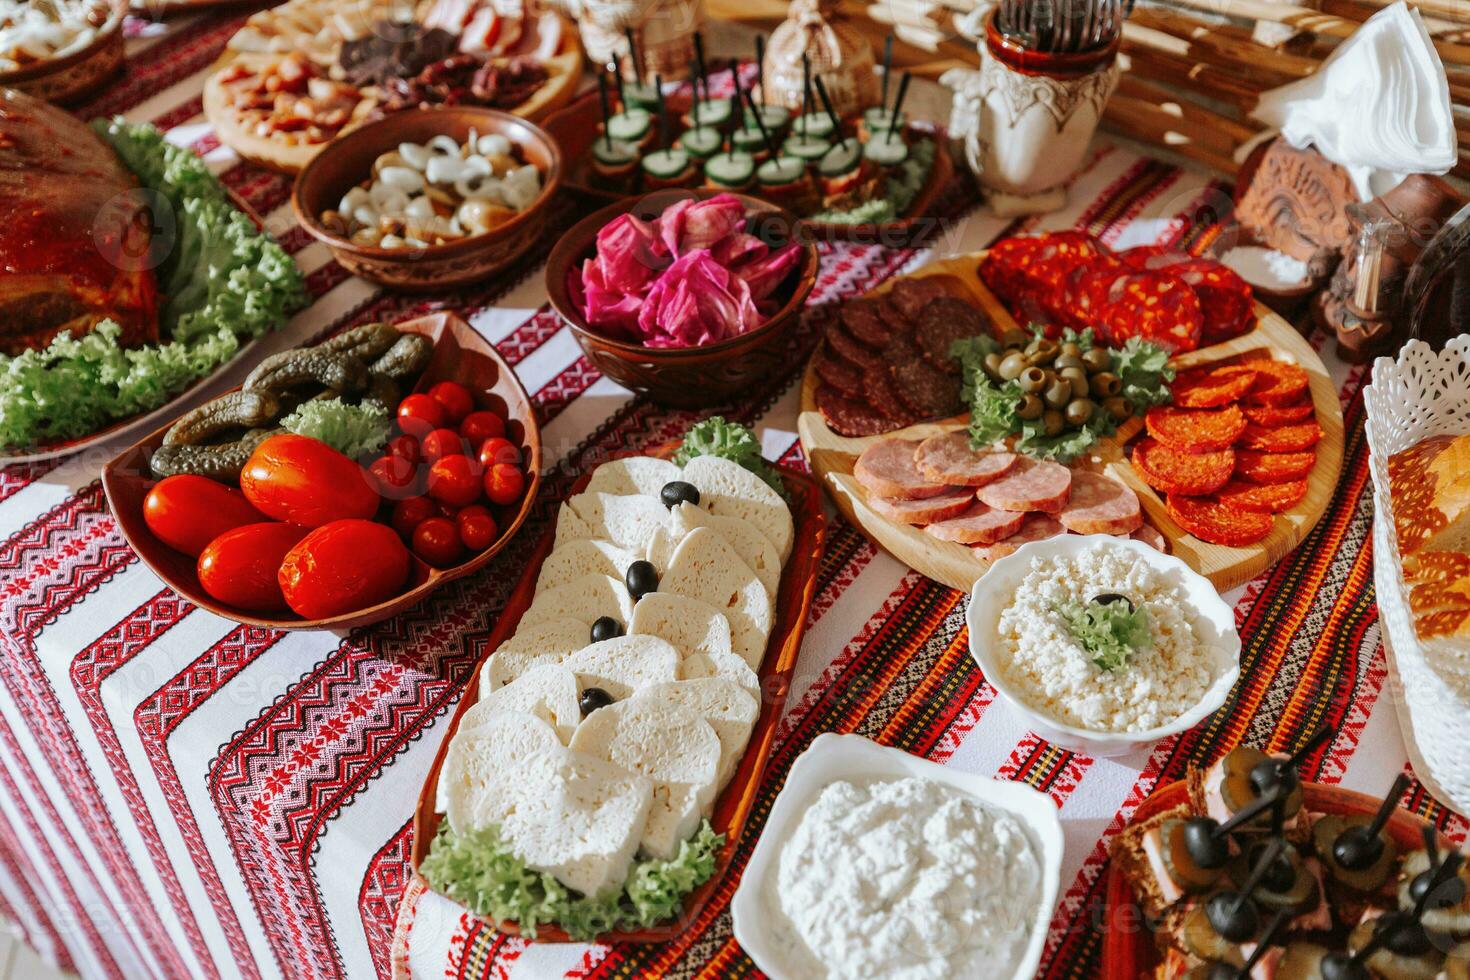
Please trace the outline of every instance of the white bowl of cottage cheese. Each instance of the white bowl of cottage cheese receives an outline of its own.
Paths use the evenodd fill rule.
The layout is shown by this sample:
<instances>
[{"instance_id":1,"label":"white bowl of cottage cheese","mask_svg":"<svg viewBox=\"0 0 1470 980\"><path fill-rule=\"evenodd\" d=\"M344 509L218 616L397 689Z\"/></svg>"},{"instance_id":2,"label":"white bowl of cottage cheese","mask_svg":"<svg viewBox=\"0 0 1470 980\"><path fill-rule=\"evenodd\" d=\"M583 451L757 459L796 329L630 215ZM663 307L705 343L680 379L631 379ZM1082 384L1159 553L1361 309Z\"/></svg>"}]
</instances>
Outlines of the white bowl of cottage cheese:
<instances>
[{"instance_id":1,"label":"white bowl of cottage cheese","mask_svg":"<svg viewBox=\"0 0 1470 980\"><path fill-rule=\"evenodd\" d=\"M1240 642L1232 611L1208 581L1179 560L1134 540L1098 535L1063 535L1028 544L993 564L974 585L967 611L971 654L989 682L1013 705L1033 731L1060 747L1094 756L1122 755L1188 729L1224 705L1239 675Z\"/></svg>"},{"instance_id":2,"label":"white bowl of cottage cheese","mask_svg":"<svg viewBox=\"0 0 1470 980\"><path fill-rule=\"evenodd\" d=\"M1025 978L1032 976L1041 956L1058 893L1063 840L1055 804L1049 797L1021 783L992 780L882 746L858 735L821 734L794 764L754 850L732 902L734 936L763 972L775 980L846 980L853 977L902 977L908 980L947 980L952 977Z\"/></svg>"}]
</instances>

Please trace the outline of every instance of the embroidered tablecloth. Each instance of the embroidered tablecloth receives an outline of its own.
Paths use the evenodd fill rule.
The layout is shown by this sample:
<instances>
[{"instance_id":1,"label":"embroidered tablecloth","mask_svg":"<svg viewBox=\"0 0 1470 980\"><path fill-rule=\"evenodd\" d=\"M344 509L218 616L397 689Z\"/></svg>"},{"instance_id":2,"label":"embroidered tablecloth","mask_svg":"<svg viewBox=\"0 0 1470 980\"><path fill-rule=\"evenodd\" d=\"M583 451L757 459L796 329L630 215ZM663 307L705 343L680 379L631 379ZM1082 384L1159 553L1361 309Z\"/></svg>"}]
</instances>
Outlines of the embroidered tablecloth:
<instances>
[{"instance_id":1,"label":"embroidered tablecloth","mask_svg":"<svg viewBox=\"0 0 1470 980\"><path fill-rule=\"evenodd\" d=\"M1327 514L1300 548L1232 596L1244 643L1242 681L1230 705L1193 731L1125 759L1097 760L1060 750L1027 732L967 657L962 594L908 571L834 516L807 635L762 792L733 866L703 915L671 943L638 947L539 945L495 934L413 880L408 863L413 805L448 718L526 555L572 478L593 460L676 436L697 416L652 405L599 375L547 306L538 261L580 205L562 202L543 245L512 272L468 290L429 298L392 295L348 275L292 221L288 179L239 162L200 116L203 77L245 14L229 12L156 22L129 22L129 70L79 111L152 122L204 157L227 185L262 216L307 273L313 303L260 353L322 337L351 325L444 308L459 311L512 362L539 409L549 470L534 519L484 573L448 585L405 615L347 636L244 628L194 608L161 584L119 536L97 479L109 451L0 470L0 907L45 957L89 977L166 978L564 976L740 976L758 972L731 937L728 901L789 765L820 731L854 732L972 772L1028 782L1056 799L1067 835L1062 891L1041 973L1049 977L1095 976L1099 967L1100 884L1107 843L1151 789L1240 741L1283 750L1326 722L1338 732L1305 766L1311 778L1381 792L1406 764L1378 631L1369 546L1371 504L1360 390L1365 374L1324 353L1343 398L1347 440L1341 482ZM1101 140L1060 213L1011 224L989 215L962 189L950 195L941 227L925 248L825 246L814 304L861 292L896 273L1018 231L1084 227L1114 246L1194 242L1230 208L1226 186ZM802 465L795 429L799 375L793 371L723 409L757 428L767 455ZM1417 787L1404 804L1433 818L1458 840L1467 828ZM214 387L239 382L239 368Z\"/></svg>"}]
</instances>

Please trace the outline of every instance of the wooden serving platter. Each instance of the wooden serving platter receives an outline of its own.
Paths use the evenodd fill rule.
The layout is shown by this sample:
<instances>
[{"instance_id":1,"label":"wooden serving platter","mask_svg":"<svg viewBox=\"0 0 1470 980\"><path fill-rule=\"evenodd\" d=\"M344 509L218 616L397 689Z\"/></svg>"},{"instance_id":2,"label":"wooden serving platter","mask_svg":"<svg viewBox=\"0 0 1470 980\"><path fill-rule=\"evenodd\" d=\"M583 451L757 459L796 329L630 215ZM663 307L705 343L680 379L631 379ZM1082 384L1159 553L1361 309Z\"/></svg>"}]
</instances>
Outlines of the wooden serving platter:
<instances>
[{"instance_id":1,"label":"wooden serving platter","mask_svg":"<svg viewBox=\"0 0 1470 980\"><path fill-rule=\"evenodd\" d=\"M1143 428L1141 419L1132 419L1112 437L1098 442L1074 464L1103 470L1137 492L1147 520L1165 535L1170 550L1224 592L1250 580L1290 552L1316 524L1330 502L1340 472L1343 449L1343 421L1335 386L1315 351L1289 323L1257 301L1257 328L1230 341L1179 355L1171 363L1180 370L1226 361L1270 358L1290 360L1306 370L1316 418L1323 431L1306 497L1295 507L1277 516L1269 535L1252 546L1236 548L1207 543L1185 532L1168 515L1163 498L1134 473L1123 447ZM872 510L851 471L859 454L874 442L891 437L920 438L964 426L968 415L916 425L877 436L850 439L833 432L817 409L814 395L820 383L814 364L809 364L803 380L798 423L799 440L812 468L844 516L897 559L929 577L957 589L969 590L988 567L967 545L936 540L917 527L895 523ZM1017 323L978 275L982 252L941 260L917 270L907 278L941 277L948 290L977 304L1003 330ZM891 279L868 295L883 295L896 280Z\"/></svg>"},{"instance_id":2,"label":"wooden serving platter","mask_svg":"<svg viewBox=\"0 0 1470 980\"><path fill-rule=\"evenodd\" d=\"M110 461L102 470L102 481L110 509L125 539L155 574L180 595L201 608L238 623L282 630L330 629L346 630L377 622L413 606L440 585L480 570L512 539L531 511L540 482L541 442L534 406L512 369L483 337L455 314L436 313L395 324L399 332L420 334L434 341L433 356L412 390L418 393L440 381L451 380L464 384L474 393L477 408L495 410L507 419L506 437L520 448L526 476L526 489L516 510L506 518L504 509L495 510L501 534L489 548L450 568L437 569L411 554L410 578L404 592L379 604L326 619L306 620L290 612L256 613L224 605L205 592L198 580L196 560L163 544L152 534L143 517L143 500L156 481L147 465L152 452L161 445L169 424L158 429Z\"/></svg>"},{"instance_id":3,"label":"wooden serving platter","mask_svg":"<svg viewBox=\"0 0 1470 980\"><path fill-rule=\"evenodd\" d=\"M674 920L645 929L604 934L597 941L645 943L667 941L692 923L721 882L752 811L788 692L815 589L827 535L819 487L812 478L786 467L778 467L789 494L794 525L794 544L776 595L775 623L758 673L762 699L760 712L738 769L716 801L711 821L714 830L727 838L716 857L714 874L686 897L681 914ZM436 788L448 748L465 712L479 700L479 677L490 654L511 635L533 599L541 566L554 547L554 526L545 532L485 644L486 656L475 668L426 777L415 812L411 862L417 873L443 818L435 809ZM537 929L537 942L572 942L561 927L545 924ZM520 935L516 922L483 920L489 927L505 934ZM580 493L591 480L589 471L574 484L568 494ZM653 453L668 459L678 446L674 442Z\"/></svg>"},{"instance_id":4,"label":"wooden serving platter","mask_svg":"<svg viewBox=\"0 0 1470 980\"><path fill-rule=\"evenodd\" d=\"M1107 873L1103 924L1102 977L1106 980L1134 980L1152 975L1160 959L1152 934L1144 924L1146 917L1117 862L1110 862ZM1372 816L1377 810L1382 799L1331 785L1303 782L1304 809L1319 814ZM1189 804L1187 782L1180 780L1157 789L1134 813L1130 823L1139 823L1167 810ZM1395 808L1385 829L1403 853L1423 848L1422 829L1424 822L1406 810ZM1438 836L1439 847L1447 851L1455 849L1454 843L1441 832Z\"/></svg>"}]
</instances>

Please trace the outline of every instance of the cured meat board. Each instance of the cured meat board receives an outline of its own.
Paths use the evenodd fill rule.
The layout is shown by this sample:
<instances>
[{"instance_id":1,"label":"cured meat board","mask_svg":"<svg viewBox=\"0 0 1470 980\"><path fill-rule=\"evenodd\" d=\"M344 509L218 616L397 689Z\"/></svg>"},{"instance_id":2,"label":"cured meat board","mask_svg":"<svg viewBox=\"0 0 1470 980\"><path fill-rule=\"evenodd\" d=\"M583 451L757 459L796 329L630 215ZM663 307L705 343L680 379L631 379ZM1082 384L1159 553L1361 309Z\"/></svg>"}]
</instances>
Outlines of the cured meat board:
<instances>
[{"instance_id":1,"label":"cured meat board","mask_svg":"<svg viewBox=\"0 0 1470 980\"><path fill-rule=\"evenodd\" d=\"M1137 492L1146 520L1165 535L1170 551L1206 577L1222 592L1246 583L1292 550L1320 519L1336 487L1343 453L1343 420L1335 386L1315 351L1288 322L1256 301L1257 327L1240 337L1174 357L1170 364L1181 370L1220 362L1268 357L1292 361L1306 370L1317 420L1323 431L1305 498L1293 508L1278 515L1267 537L1252 545L1238 548L1210 544L1184 532L1168 514L1162 497L1135 475L1123 448L1142 429L1142 419L1131 419L1112 437L1099 441L1073 464L1107 472ZM876 441L890 437L922 438L965 425L968 415L918 424L881 435L848 439L831 430L817 408L815 397L820 381L813 363L809 363L802 383L798 429L800 442L812 469L846 519L858 526L868 537L912 569L956 589L969 590L988 567L967 545L937 540L918 527L893 522L872 510L852 472L860 452ZM1002 330L1017 323L979 276L978 269L984 251L936 261L910 274L905 278L942 277L947 290L974 302ZM880 297L897 279L891 279L867 295Z\"/></svg>"}]
</instances>

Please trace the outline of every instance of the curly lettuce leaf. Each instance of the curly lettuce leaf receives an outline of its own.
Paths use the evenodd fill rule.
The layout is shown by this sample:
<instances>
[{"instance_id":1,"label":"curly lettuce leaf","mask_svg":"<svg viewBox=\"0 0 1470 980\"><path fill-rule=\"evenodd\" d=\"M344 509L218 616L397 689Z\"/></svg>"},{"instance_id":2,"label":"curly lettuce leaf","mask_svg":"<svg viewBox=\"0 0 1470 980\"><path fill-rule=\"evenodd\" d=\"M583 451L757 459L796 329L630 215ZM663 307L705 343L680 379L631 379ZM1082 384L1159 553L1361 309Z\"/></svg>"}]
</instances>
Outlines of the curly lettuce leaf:
<instances>
[{"instance_id":1,"label":"curly lettuce leaf","mask_svg":"<svg viewBox=\"0 0 1470 980\"><path fill-rule=\"evenodd\" d=\"M634 863L622 888L584 897L564 886L552 876L526 867L494 826L459 835L443 823L419 869L431 887L491 921L515 920L523 934L534 939L541 924L557 923L574 939L585 941L614 930L649 927L675 916L685 896L714 874L716 854L725 841L706 819L693 837L681 843L679 852L672 860L644 859Z\"/></svg>"},{"instance_id":2,"label":"curly lettuce leaf","mask_svg":"<svg viewBox=\"0 0 1470 980\"><path fill-rule=\"evenodd\" d=\"M690 427L672 461L682 467L697 456L708 455L718 456L732 461L751 471L784 497L788 495L778 470L761 456L761 447L753 432L741 424L727 421L722 416L713 416Z\"/></svg>"},{"instance_id":3,"label":"curly lettuce leaf","mask_svg":"<svg viewBox=\"0 0 1470 980\"><path fill-rule=\"evenodd\" d=\"M293 433L317 439L352 459L375 453L385 445L391 432L392 421L385 407L375 403L349 404L338 398L308 400L279 422L282 427Z\"/></svg>"},{"instance_id":4,"label":"curly lettuce leaf","mask_svg":"<svg viewBox=\"0 0 1470 980\"><path fill-rule=\"evenodd\" d=\"M224 189L196 155L166 142L152 126L99 121L93 126L146 187L164 196L174 208L177 242L156 273L166 302L161 315L163 342L123 349L118 326L106 320L80 339L63 332L46 347L11 356L0 355L0 446L21 447L85 435L112 421L149 411L235 356L244 342L278 327L307 302L304 279L290 256L230 203Z\"/></svg>"},{"instance_id":5,"label":"curly lettuce leaf","mask_svg":"<svg viewBox=\"0 0 1470 980\"><path fill-rule=\"evenodd\" d=\"M1134 652L1148 648L1152 643L1148 614L1144 608L1119 601L1103 603L1091 599L1086 603L1071 602L1057 606L1057 611L1080 646L1092 656L1093 663L1101 669L1109 672L1125 668Z\"/></svg>"},{"instance_id":6,"label":"curly lettuce leaf","mask_svg":"<svg viewBox=\"0 0 1470 980\"><path fill-rule=\"evenodd\" d=\"M1137 408L1142 409L1167 402L1170 398L1169 383L1174 380L1176 372L1169 365L1169 353L1158 345L1135 338L1128 338L1123 347L1112 350L1113 370L1122 383L1122 395L1130 399Z\"/></svg>"}]
</instances>

